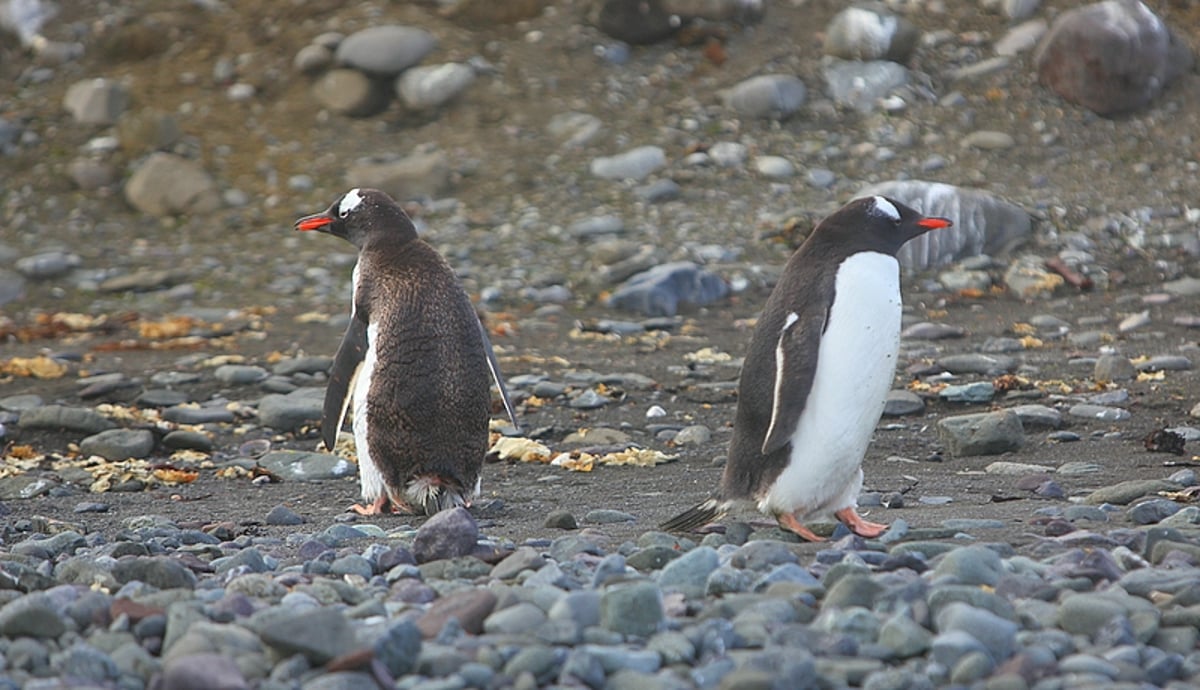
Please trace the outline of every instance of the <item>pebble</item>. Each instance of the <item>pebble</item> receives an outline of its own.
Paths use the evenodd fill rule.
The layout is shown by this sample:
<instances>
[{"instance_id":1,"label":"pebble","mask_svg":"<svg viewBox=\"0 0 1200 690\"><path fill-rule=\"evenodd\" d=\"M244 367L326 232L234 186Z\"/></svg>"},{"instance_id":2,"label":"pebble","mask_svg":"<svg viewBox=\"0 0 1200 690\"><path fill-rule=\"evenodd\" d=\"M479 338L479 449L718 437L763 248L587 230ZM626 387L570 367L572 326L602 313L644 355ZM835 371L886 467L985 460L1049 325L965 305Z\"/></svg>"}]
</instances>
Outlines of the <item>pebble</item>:
<instances>
[{"instance_id":1,"label":"pebble","mask_svg":"<svg viewBox=\"0 0 1200 690\"><path fill-rule=\"evenodd\" d=\"M1009 410L997 412L952 416L940 418L937 424L939 437L953 456L960 457L979 455L992 455L1017 450L1024 444L1024 432L1019 415Z\"/></svg>"},{"instance_id":2,"label":"pebble","mask_svg":"<svg viewBox=\"0 0 1200 690\"><path fill-rule=\"evenodd\" d=\"M416 67L406 70L397 78L395 86L396 92L407 107L413 110L426 110L439 107L457 97L474 82L476 75L474 69L467 65L456 63L448 63L440 65Z\"/></svg>"},{"instance_id":3,"label":"pebble","mask_svg":"<svg viewBox=\"0 0 1200 690\"><path fill-rule=\"evenodd\" d=\"M741 115L753 118L784 119L796 112L802 107L806 100L807 90L803 81L794 75L768 74L752 77L737 84L720 95L724 104Z\"/></svg>"},{"instance_id":4,"label":"pebble","mask_svg":"<svg viewBox=\"0 0 1200 690\"><path fill-rule=\"evenodd\" d=\"M350 34L336 46L335 57L337 63L371 74L386 76L394 76L415 65L437 46L437 39L429 32L421 28L399 25L375 25Z\"/></svg>"},{"instance_id":5,"label":"pebble","mask_svg":"<svg viewBox=\"0 0 1200 690\"><path fill-rule=\"evenodd\" d=\"M1117 422L1129 419L1130 413L1122 408L1086 403L1080 403L1068 407L1068 414L1073 417L1106 422Z\"/></svg>"},{"instance_id":6,"label":"pebble","mask_svg":"<svg viewBox=\"0 0 1200 690\"><path fill-rule=\"evenodd\" d=\"M287 395L272 394L266 395L260 400L258 410L260 420L264 426L284 431L294 431L306 425L315 424L321 419L324 396L324 390L317 388L301 388Z\"/></svg>"},{"instance_id":7,"label":"pebble","mask_svg":"<svg viewBox=\"0 0 1200 690\"><path fill-rule=\"evenodd\" d=\"M109 460L123 460L131 458L147 458L155 447L156 441L153 433L145 429L109 429L87 437L80 441L80 451L86 455L96 455Z\"/></svg>"},{"instance_id":8,"label":"pebble","mask_svg":"<svg viewBox=\"0 0 1200 690\"><path fill-rule=\"evenodd\" d=\"M616 288L607 300L608 306L649 316L675 316L682 305L704 306L724 298L729 294L729 286L721 277L704 269L692 262L683 261L662 264L633 276Z\"/></svg>"},{"instance_id":9,"label":"pebble","mask_svg":"<svg viewBox=\"0 0 1200 690\"><path fill-rule=\"evenodd\" d=\"M655 146L641 146L613 156L593 158L589 167L594 176L606 179L624 179L641 180L666 165L665 153L662 148Z\"/></svg>"}]
</instances>

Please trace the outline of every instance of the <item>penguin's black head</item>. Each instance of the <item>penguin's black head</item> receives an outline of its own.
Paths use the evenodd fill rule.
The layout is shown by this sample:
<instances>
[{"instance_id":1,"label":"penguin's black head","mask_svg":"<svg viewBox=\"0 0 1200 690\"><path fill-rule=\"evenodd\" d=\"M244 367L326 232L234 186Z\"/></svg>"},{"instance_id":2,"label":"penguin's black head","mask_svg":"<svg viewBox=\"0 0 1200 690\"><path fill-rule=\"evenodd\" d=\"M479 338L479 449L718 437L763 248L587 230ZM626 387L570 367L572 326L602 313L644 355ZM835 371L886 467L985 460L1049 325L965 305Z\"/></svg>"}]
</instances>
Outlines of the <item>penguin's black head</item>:
<instances>
[{"instance_id":1,"label":"penguin's black head","mask_svg":"<svg viewBox=\"0 0 1200 690\"><path fill-rule=\"evenodd\" d=\"M385 193L375 189L355 188L342 195L324 212L306 216L297 220L294 226L297 230L322 232L346 239L360 249L373 236L401 241L415 239L417 235L411 220L401 207Z\"/></svg>"},{"instance_id":2,"label":"penguin's black head","mask_svg":"<svg viewBox=\"0 0 1200 690\"><path fill-rule=\"evenodd\" d=\"M927 217L915 210L893 199L881 196L871 196L853 200L821 222L814 232L814 236L823 236L826 240L845 244L852 251L876 251L894 255L908 241L928 231L951 226L953 221L938 217Z\"/></svg>"}]
</instances>

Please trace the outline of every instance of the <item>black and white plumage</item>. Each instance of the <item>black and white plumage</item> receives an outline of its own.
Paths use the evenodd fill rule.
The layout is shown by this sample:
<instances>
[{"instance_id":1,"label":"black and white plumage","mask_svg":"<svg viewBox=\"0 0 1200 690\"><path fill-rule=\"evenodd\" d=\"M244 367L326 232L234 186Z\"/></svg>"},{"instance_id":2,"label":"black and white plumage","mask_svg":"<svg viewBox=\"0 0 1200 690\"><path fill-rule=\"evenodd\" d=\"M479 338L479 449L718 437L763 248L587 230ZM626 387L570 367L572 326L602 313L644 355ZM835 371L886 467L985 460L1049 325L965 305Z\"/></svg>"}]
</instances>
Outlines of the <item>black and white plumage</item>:
<instances>
[{"instance_id":1,"label":"black and white plumage","mask_svg":"<svg viewBox=\"0 0 1200 690\"><path fill-rule=\"evenodd\" d=\"M366 514L383 512L390 501L392 510L431 513L458 505L468 505L479 490L479 474L488 445L491 404L490 384L496 384L509 417L516 422L489 339L471 303L450 266L429 244L419 238L409 217L390 197L375 189L352 189L337 199L326 211L299 219L294 226L299 230L324 232L347 240L360 249L353 275L353 296L350 322L334 360L323 408L322 440L331 451L349 409L353 409L353 427L363 498L369 505L353 509Z\"/></svg>"},{"instance_id":2,"label":"black and white plumage","mask_svg":"<svg viewBox=\"0 0 1200 690\"><path fill-rule=\"evenodd\" d=\"M777 519L780 525L809 540L820 540L803 521L832 514L861 536L878 536L887 526L865 521L856 510L863 479L861 465L894 377L901 326L901 301L897 252L905 242L930 230L951 226L950 220L926 217L892 199L878 196L854 200L821 222L788 262L757 323L740 375L737 410L727 462L717 495L662 524L668 530L692 529L720 517L739 501L755 501L760 511Z\"/></svg>"}]
</instances>

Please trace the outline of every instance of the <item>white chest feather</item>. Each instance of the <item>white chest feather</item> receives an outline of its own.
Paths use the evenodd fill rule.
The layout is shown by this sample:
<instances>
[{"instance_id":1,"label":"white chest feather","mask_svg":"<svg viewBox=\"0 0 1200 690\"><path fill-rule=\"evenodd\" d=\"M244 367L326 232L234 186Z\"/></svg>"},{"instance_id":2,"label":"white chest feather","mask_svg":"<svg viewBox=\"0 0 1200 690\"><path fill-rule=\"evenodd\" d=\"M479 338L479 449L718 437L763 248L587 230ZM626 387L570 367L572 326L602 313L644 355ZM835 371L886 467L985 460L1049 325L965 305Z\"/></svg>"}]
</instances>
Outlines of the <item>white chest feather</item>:
<instances>
[{"instance_id":1,"label":"white chest feather","mask_svg":"<svg viewBox=\"0 0 1200 690\"><path fill-rule=\"evenodd\" d=\"M836 296L821 343L814 381L803 413L791 438L789 463L759 505L766 513L799 512L799 517L820 515L855 505L862 483L861 464L893 380L898 353L901 312L898 261L889 255L864 251L844 261L836 276Z\"/></svg>"},{"instance_id":2,"label":"white chest feather","mask_svg":"<svg viewBox=\"0 0 1200 690\"><path fill-rule=\"evenodd\" d=\"M368 435L368 418L367 401L377 363L376 345L378 328L376 323L370 323L366 331L367 345L363 360L354 379L352 396L353 414L352 426L359 469L360 483L363 499L369 502L385 495L385 487L383 478L371 456ZM359 267L356 263L352 277L353 286L352 309L352 319L357 311L356 304L360 279Z\"/></svg>"}]
</instances>

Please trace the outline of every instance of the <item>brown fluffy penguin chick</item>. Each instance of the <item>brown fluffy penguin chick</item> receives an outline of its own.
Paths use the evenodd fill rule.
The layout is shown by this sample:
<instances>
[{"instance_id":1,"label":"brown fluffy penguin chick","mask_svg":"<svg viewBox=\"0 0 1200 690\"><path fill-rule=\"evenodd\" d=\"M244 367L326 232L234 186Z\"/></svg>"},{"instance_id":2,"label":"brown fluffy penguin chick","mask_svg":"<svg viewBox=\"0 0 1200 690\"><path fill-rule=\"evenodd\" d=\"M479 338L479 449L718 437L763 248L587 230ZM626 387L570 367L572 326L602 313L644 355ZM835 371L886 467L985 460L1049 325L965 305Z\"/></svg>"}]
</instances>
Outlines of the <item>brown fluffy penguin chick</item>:
<instances>
[{"instance_id":1,"label":"brown fluffy penguin chick","mask_svg":"<svg viewBox=\"0 0 1200 690\"><path fill-rule=\"evenodd\" d=\"M331 451L349 408L353 410L353 427L364 506L351 508L366 515L391 511L430 514L456 506L468 506L479 491L479 474L488 446L492 383L496 384L510 418L516 423L487 334L451 267L429 244L419 238L410 217L390 197L375 189L352 189L337 199L326 211L299 219L294 225L297 230L322 232L345 239L360 249L354 273L350 322L334 360L323 408L322 440Z\"/></svg>"}]
</instances>

